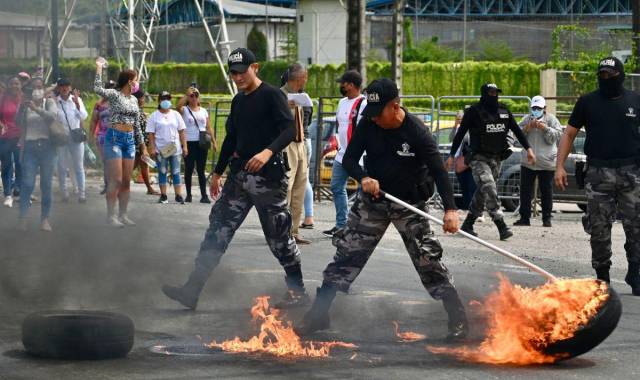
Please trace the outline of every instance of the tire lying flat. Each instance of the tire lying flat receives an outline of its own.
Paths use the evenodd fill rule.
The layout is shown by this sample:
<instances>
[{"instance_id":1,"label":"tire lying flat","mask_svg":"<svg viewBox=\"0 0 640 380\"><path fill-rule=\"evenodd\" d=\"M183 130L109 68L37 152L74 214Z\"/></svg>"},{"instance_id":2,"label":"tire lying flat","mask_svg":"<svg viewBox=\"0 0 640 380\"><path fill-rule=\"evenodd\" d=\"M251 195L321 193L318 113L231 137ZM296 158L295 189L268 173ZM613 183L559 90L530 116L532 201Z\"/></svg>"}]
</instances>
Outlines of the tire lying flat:
<instances>
[{"instance_id":1,"label":"tire lying flat","mask_svg":"<svg viewBox=\"0 0 640 380\"><path fill-rule=\"evenodd\" d=\"M95 360L125 357L130 351L133 346L135 328L132 320L127 316L115 313L96 311L75 311L63 310L39 312L28 315L23 322L22 329L22 342L28 354L45 358L77 360Z\"/></svg>"}]
</instances>

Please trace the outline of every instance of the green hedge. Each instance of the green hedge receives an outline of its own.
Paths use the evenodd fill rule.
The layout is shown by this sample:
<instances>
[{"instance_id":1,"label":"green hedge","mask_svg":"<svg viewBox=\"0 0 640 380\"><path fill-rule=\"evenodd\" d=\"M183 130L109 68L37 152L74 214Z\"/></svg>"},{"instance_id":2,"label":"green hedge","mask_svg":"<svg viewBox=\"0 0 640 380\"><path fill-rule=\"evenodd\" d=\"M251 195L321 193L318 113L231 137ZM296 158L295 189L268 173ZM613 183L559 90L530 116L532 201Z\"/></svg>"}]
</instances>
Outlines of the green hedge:
<instances>
[{"instance_id":1,"label":"green hedge","mask_svg":"<svg viewBox=\"0 0 640 380\"><path fill-rule=\"evenodd\" d=\"M426 94L437 96L478 94L481 84L488 81L497 83L508 95L533 95L539 93L539 71L544 66L526 62L509 63L479 62L449 63L422 63L412 62L403 64L403 93L407 95ZM220 68L216 64L184 63L148 64L151 79L144 87L152 94L164 90L182 93L193 81L197 82L203 93L227 93ZM310 65L309 70L309 81L306 88L312 97L338 95L338 85L335 81L345 69L345 65ZM83 90L91 90L96 66L91 58L82 60L66 60L61 62L60 69L62 74ZM262 79L274 85L279 85L281 75L286 69L288 63L280 61L262 63L259 74ZM14 74L22 70L32 71L39 63L35 61L2 61L0 65L0 74ZM374 62L367 65L367 77L369 81L377 78L390 76L391 67L389 62ZM120 68L116 62L111 62L108 71L109 78L115 78Z\"/></svg>"}]
</instances>

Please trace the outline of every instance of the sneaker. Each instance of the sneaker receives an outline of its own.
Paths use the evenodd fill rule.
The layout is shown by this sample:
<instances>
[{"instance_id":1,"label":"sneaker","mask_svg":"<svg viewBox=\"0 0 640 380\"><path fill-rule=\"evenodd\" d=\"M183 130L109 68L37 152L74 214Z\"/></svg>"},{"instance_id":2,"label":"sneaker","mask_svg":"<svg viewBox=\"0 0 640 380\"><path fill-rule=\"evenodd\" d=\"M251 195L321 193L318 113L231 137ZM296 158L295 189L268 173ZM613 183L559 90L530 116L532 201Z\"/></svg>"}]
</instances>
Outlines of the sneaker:
<instances>
[{"instance_id":1,"label":"sneaker","mask_svg":"<svg viewBox=\"0 0 640 380\"><path fill-rule=\"evenodd\" d=\"M476 222L480 223L484 223L486 220L484 216L481 216L477 218L476 221Z\"/></svg>"},{"instance_id":2,"label":"sneaker","mask_svg":"<svg viewBox=\"0 0 640 380\"><path fill-rule=\"evenodd\" d=\"M4 206L8 208L11 208L13 205L13 197L10 195L6 197L3 203Z\"/></svg>"},{"instance_id":3,"label":"sneaker","mask_svg":"<svg viewBox=\"0 0 640 380\"><path fill-rule=\"evenodd\" d=\"M188 194L184 200L184 202L188 203L192 203L192 195L190 194Z\"/></svg>"},{"instance_id":4,"label":"sneaker","mask_svg":"<svg viewBox=\"0 0 640 380\"><path fill-rule=\"evenodd\" d=\"M552 227L551 219L546 218L544 219L543 220L543 227Z\"/></svg>"},{"instance_id":5,"label":"sneaker","mask_svg":"<svg viewBox=\"0 0 640 380\"><path fill-rule=\"evenodd\" d=\"M107 224L113 227L118 228L124 228L125 225L115 216L117 215L114 215L107 218Z\"/></svg>"},{"instance_id":6,"label":"sneaker","mask_svg":"<svg viewBox=\"0 0 640 380\"><path fill-rule=\"evenodd\" d=\"M158 203L162 204L166 204L168 203L168 199L167 195L163 194L161 195L160 195Z\"/></svg>"},{"instance_id":7,"label":"sneaker","mask_svg":"<svg viewBox=\"0 0 640 380\"><path fill-rule=\"evenodd\" d=\"M513 225L516 226L530 226L530 220L528 219L519 218Z\"/></svg>"},{"instance_id":8,"label":"sneaker","mask_svg":"<svg viewBox=\"0 0 640 380\"><path fill-rule=\"evenodd\" d=\"M185 201L181 195L176 195L175 198L176 203L183 204L184 206L185 202Z\"/></svg>"},{"instance_id":9,"label":"sneaker","mask_svg":"<svg viewBox=\"0 0 640 380\"><path fill-rule=\"evenodd\" d=\"M206 204L210 204L211 202L211 201L207 195L206 195L202 197L201 198L200 203Z\"/></svg>"},{"instance_id":10,"label":"sneaker","mask_svg":"<svg viewBox=\"0 0 640 380\"><path fill-rule=\"evenodd\" d=\"M135 222L128 218L129 217L125 214L124 214L119 217L119 220L123 225L128 226L135 226L136 224Z\"/></svg>"},{"instance_id":11,"label":"sneaker","mask_svg":"<svg viewBox=\"0 0 640 380\"><path fill-rule=\"evenodd\" d=\"M323 231L322 234L328 237L333 237L334 234L338 231L338 227L335 226L329 230Z\"/></svg>"},{"instance_id":12,"label":"sneaker","mask_svg":"<svg viewBox=\"0 0 640 380\"><path fill-rule=\"evenodd\" d=\"M52 228L47 219L44 219L41 223L40 230L46 232L52 232Z\"/></svg>"}]
</instances>

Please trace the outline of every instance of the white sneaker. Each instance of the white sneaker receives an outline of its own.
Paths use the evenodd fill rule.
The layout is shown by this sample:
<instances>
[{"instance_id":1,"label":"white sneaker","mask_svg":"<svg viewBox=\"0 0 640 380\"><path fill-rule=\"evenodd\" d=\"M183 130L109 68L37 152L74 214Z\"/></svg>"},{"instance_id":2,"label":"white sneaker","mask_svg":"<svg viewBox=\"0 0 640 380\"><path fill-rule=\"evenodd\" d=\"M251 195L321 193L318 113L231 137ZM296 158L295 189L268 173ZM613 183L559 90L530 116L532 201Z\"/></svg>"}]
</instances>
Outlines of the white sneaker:
<instances>
[{"instance_id":1,"label":"white sneaker","mask_svg":"<svg viewBox=\"0 0 640 380\"><path fill-rule=\"evenodd\" d=\"M119 220L123 225L128 226L135 226L136 224L135 222L128 218L129 217L125 214L119 217Z\"/></svg>"},{"instance_id":2,"label":"white sneaker","mask_svg":"<svg viewBox=\"0 0 640 380\"><path fill-rule=\"evenodd\" d=\"M7 196L4 201L3 204L5 207L12 208L13 204L13 200L12 196Z\"/></svg>"},{"instance_id":3,"label":"white sneaker","mask_svg":"<svg viewBox=\"0 0 640 380\"><path fill-rule=\"evenodd\" d=\"M52 232L52 228L47 219L44 219L41 223L40 230L46 232Z\"/></svg>"},{"instance_id":4,"label":"white sneaker","mask_svg":"<svg viewBox=\"0 0 640 380\"><path fill-rule=\"evenodd\" d=\"M124 228L125 225L119 220L118 219L116 215L114 215L107 218L107 224L113 227L118 228Z\"/></svg>"},{"instance_id":5,"label":"white sneaker","mask_svg":"<svg viewBox=\"0 0 640 380\"><path fill-rule=\"evenodd\" d=\"M486 221L484 216L481 216L477 218L476 221L476 222L480 223L484 223Z\"/></svg>"}]
</instances>

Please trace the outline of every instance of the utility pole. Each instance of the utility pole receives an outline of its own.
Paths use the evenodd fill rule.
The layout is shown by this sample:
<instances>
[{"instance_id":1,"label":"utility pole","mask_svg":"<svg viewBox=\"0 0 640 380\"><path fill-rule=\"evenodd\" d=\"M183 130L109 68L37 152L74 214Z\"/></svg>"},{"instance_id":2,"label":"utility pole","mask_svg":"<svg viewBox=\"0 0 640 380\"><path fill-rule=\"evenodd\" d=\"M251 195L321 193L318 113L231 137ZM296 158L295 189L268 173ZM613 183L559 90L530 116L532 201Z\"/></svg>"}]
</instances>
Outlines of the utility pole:
<instances>
[{"instance_id":1,"label":"utility pole","mask_svg":"<svg viewBox=\"0 0 640 380\"><path fill-rule=\"evenodd\" d=\"M347 64L347 69L352 69L357 70L362 76L366 84L366 64L365 60L366 52L366 0L347 0L347 44L346 48Z\"/></svg>"},{"instance_id":2,"label":"utility pole","mask_svg":"<svg viewBox=\"0 0 640 380\"><path fill-rule=\"evenodd\" d=\"M51 0L51 34L50 51L52 72L52 77L54 81L58 79L59 75L59 66L58 33L58 0Z\"/></svg>"},{"instance_id":3,"label":"utility pole","mask_svg":"<svg viewBox=\"0 0 640 380\"><path fill-rule=\"evenodd\" d=\"M464 1L463 10L463 47L462 58L463 62L466 61L467 40L467 1L469 0L462 0Z\"/></svg>"},{"instance_id":4,"label":"utility pole","mask_svg":"<svg viewBox=\"0 0 640 380\"><path fill-rule=\"evenodd\" d=\"M393 80L395 81L400 93L402 93L402 65L403 43L403 16L404 0L395 0L394 6L392 28L393 28L392 33L392 64L391 68Z\"/></svg>"},{"instance_id":5,"label":"utility pole","mask_svg":"<svg viewBox=\"0 0 640 380\"><path fill-rule=\"evenodd\" d=\"M632 53L635 58L635 62L636 66L635 71L639 71L640 65L640 0L631 0L632 6L632 29L633 33L632 40Z\"/></svg>"},{"instance_id":6,"label":"utility pole","mask_svg":"<svg viewBox=\"0 0 640 380\"><path fill-rule=\"evenodd\" d=\"M128 55L127 64L129 69L135 69L134 51L135 41L134 39L135 37L134 18L135 14L136 4L135 0L128 0L128 36L127 43Z\"/></svg>"}]
</instances>

